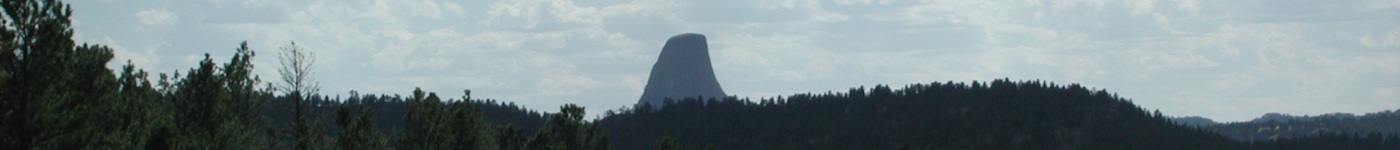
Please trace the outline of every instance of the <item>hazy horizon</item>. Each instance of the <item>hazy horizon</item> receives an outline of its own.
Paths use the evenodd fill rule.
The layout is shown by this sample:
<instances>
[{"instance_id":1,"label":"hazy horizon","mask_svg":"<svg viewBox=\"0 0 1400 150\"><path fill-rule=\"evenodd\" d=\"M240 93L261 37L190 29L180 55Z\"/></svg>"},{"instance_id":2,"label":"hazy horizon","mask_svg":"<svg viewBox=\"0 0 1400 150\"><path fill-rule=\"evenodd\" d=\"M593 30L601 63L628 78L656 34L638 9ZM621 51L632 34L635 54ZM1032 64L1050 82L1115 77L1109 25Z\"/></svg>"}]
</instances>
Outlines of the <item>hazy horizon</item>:
<instances>
[{"instance_id":1,"label":"hazy horizon","mask_svg":"<svg viewBox=\"0 0 1400 150\"><path fill-rule=\"evenodd\" d=\"M360 0L344 1L148 0L71 1L76 41L113 47L115 57L108 66L114 68L130 61L148 72L185 72L210 52L216 62L225 63L242 40L257 52L255 73L267 82L275 78L277 49L290 41L318 54L314 77L322 83L321 95L346 95L351 89L362 93L407 94L416 86L452 99L460 96L463 89L471 89L474 97L513 102L534 110L551 111L568 102L587 107L589 117L637 102L649 72L667 37L692 32L706 35L716 76L727 94L754 99L810 92L815 93L882 84L898 88L908 84L941 81L1039 80L1063 84L1076 83L1113 92L1147 109L1157 109L1171 116L1201 116L1223 122L1248 120L1270 112L1312 116L1334 112L1361 114L1400 108L1400 34L1400 1L1210 1L1182 0L989 2L985 1L782 0L657 1L653 0L587 2L523 0L515 1Z\"/></svg>"}]
</instances>

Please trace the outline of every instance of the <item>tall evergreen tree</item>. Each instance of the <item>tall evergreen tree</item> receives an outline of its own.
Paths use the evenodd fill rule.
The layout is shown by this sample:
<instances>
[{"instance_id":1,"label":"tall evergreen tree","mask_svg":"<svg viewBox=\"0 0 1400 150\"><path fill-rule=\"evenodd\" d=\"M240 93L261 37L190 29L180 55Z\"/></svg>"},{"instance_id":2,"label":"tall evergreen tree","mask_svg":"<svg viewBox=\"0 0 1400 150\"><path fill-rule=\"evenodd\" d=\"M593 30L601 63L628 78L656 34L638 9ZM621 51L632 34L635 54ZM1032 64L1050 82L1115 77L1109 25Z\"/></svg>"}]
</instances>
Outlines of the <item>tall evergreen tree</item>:
<instances>
[{"instance_id":1,"label":"tall evergreen tree","mask_svg":"<svg viewBox=\"0 0 1400 150\"><path fill-rule=\"evenodd\" d=\"M527 146L528 139L523 131L519 128L513 125L507 124L507 125L500 127L496 133L496 140L499 149L504 150L524 150Z\"/></svg>"},{"instance_id":2,"label":"tall evergreen tree","mask_svg":"<svg viewBox=\"0 0 1400 150\"><path fill-rule=\"evenodd\" d=\"M339 126L344 129L336 138L335 142L338 147L335 149L354 150L376 150L387 149L387 140L377 129L374 119L374 114L370 108L362 104L346 104L339 107L336 121Z\"/></svg>"},{"instance_id":3,"label":"tall evergreen tree","mask_svg":"<svg viewBox=\"0 0 1400 150\"><path fill-rule=\"evenodd\" d=\"M436 140L444 139L446 137L434 136L434 133L443 133L442 129L431 121L440 120L433 112L441 104L435 94L433 95L427 95L420 89L415 89L410 98L406 100L407 113L405 115L403 129L398 130L398 135L395 136L395 147L399 149L444 149L447 147L438 147L435 141Z\"/></svg>"},{"instance_id":4,"label":"tall evergreen tree","mask_svg":"<svg viewBox=\"0 0 1400 150\"><path fill-rule=\"evenodd\" d=\"M451 131L454 141L452 141L454 147L465 147L481 149L496 149L497 147L493 138L490 126L485 122L484 115L480 109L473 103L470 96L471 90L465 90L462 99L451 103L448 107L445 113L449 117L446 122L447 129Z\"/></svg>"},{"instance_id":5,"label":"tall evergreen tree","mask_svg":"<svg viewBox=\"0 0 1400 150\"><path fill-rule=\"evenodd\" d=\"M258 90L253 86L261 81L249 73L254 68L250 61L254 54L244 41L236 51L233 59L220 70L206 54L206 59L200 62L200 66L189 71L186 77L177 82L176 90L170 95L174 118L171 134L175 135L171 142L171 148L182 149L250 149L262 144L267 141L258 134L254 124L258 117L257 112L258 104L264 102L267 97L266 92Z\"/></svg>"},{"instance_id":6,"label":"tall evergreen tree","mask_svg":"<svg viewBox=\"0 0 1400 150\"><path fill-rule=\"evenodd\" d=\"M529 143L529 149L557 149L580 150L597 150L612 149L608 139L602 132L597 130L597 126L592 122L584 121L584 108L573 104L567 104L560 107L560 113L554 114L546 124Z\"/></svg>"},{"instance_id":7,"label":"tall evergreen tree","mask_svg":"<svg viewBox=\"0 0 1400 150\"><path fill-rule=\"evenodd\" d=\"M395 147L401 149L496 149L497 145L492 137L487 124L483 121L481 112L474 107L469 101L464 101L449 103L445 106L435 93L425 93L420 89L415 89L414 94L407 102L408 111L405 117L404 127L395 138ZM463 99L469 99L465 95Z\"/></svg>"},{"instance_id":8,"label":"tall evergreen tree","mask_svg":"<svg viewBox=\"0 0 1400 150\"><path fill-rule=\"evenodd\" d=\"M55 0L5 0L0 2L4 17L0 27L0 133L0 149L130 149L142 147L148 138L158 113L144 99L151 98L149 84L141 84L144 73L131 71L129 64L121 79L117 78L105 65L112 57L111 50L105 46L91 45L76 45L72 38L69 18L72 12L66 5Z\"/></svg>"},{"instance_id":9,"label":"tall evergreen tree","mask_svg":"<svg viewBox=\"0 0 1400 150\"><path fill-rule=\"evenodd\" d=\"M678 144L676 142L672 137L668 136L663 136L659 141L658 139L656 150L680 150L681 146Z\"/></svg>"}]
</instances>

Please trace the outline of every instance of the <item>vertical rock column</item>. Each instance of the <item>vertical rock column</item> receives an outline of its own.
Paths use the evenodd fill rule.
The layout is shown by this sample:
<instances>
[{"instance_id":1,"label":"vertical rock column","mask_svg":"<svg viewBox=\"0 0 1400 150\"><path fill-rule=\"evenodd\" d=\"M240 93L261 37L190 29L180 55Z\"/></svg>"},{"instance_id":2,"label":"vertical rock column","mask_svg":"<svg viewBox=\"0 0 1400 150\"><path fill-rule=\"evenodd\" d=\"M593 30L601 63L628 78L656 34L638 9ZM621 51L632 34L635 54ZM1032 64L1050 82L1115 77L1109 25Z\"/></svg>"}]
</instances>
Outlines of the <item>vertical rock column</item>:
<instances>
[{"instance_id":1,"label":"vertical rock column","mask_svg":"<svg viewBox=\"0 0 1400 150\"><path fill-rule=\"evenodd\" d=\"M666 99L680 100L686 98L702 97L706 99L713 98L721 98L726 96L715 76L710 60L707 43L704 35L692 33L686 33L671 37L665 44L657 61L653 67L643 93L638 103L659 106L663 105Z\"/></svg>"}]
</instances>

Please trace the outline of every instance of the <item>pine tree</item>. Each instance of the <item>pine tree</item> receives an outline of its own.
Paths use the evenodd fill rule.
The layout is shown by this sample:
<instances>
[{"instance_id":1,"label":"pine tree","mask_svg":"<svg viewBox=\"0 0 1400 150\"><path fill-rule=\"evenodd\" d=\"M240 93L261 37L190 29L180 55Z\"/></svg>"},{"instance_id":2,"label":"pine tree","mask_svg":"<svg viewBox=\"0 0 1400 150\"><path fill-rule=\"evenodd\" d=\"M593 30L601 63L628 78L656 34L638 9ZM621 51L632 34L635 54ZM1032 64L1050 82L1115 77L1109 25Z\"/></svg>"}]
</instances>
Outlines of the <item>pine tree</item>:
<instances>
[{"instance_id":1,"label":"pine tree","mask_svg":"<svg viewBox=\"0 0 1400 150\"><path fill-rule=\"evenodd\" d=\"M452 134L450 135L455 140L451 142L451 147L461 147L479 149L496 149L498 145L496 145L490 129L490 125L485 122L484 115L481 111L472 101L470 97L470 90L464 90L464 95L461 100L451 103L446 111L447 114L450 118L445 122Z\"/></svg>"},{"instance_id":2,"label":"pine tree","mask_svg":"<svg viewBox=\"0 0 1400 150\"><path fill-rule=\"evenodd\" d=\"M487 124L484 121L482 113L467 101L450 103L445 106L435 93L425 93L420 89L415 89L413 97L407 101L408 112L405 117L405 123L404 127L395 138L396 148L401 149L495 149L499 146L494 142ZM470 98L464 96L464 100Z\"/></svg>"},{"instance_id":3,"label":"pine tree","mask_svg":"<svg viewBox=\"0 0 1400 150\"><path fill-rule=\"evenodd\" d=\"M151 98L149 84L141 84L144 72L133 71L129 64L120 79L104 66L112 57L111 49L101 45L76 45L72 38L69 18L73 12L66 5L55 0L4 0L0 5L4 11L0 27L0 133L0 149L133 149L143 147L154 127L157 111L154 105L143 99Z\"/></svg>"},{"instance_id":4,"label":"pine tree","mask_svg":"<svg viewBox=\"0 0 1400 150\"><path fill-rule=\"evenodd\" d=\"M663 136L657 143L657 145L656 150L680 150L681 148L672 137L668 136Z\"/></svg>"},{"instance_id":5,"label":"pine tree","mask_svg":"<svg viewBox=\"0 0 1400 150\"><path fill-rule=\"evenodd\" d=\"M529 143L528 149L558 149L581 150L597 150L612 149L607 137L597 130L596 124L592 122L583 121L584 112L584 108L573 104L567 104L561 107L560 113L554 114L546 124Z\"/></svg>"},{"instance_id":6,"label":"pine tree","mask_svg":"<svg viewBox=\"0 0 1400 150\"><path fill-rule=\"evenodd\" d=\"M507 124L499 128L496 134L496 140L499 149L504 150L522 150L526 148L528 140L522 130L512 125Z\"/></svg>"},{"instance_id":7,"label":"pine tree","mask_svg":"<svg viewBox=\"0 0 1400 150\"><path fill-rule=\"evenodd\" d=\"M253 88L260 80L248 73L254 68L250 61L254 54L244 41L236 51L234 58L219 70L206 53L206 59L200 62L199 67L188 71L185 78L179 80L176 84L176 89L170 95L174 117L169 133L174 135L170 142L171 148L180 149L251 149L265 143L266 139L256 132L255 121L258 117L257 106L267 98L266 92Z\"/></svg>"},{"instance_id":8,"label":"pine tree","mask_svg":"<svg viewBox=\"0 0 1400 150\"><path fill-rule=\"evenodd\" d=\"M351 106L348 104L341 105L338 111L336 121L339 126L345 130L336 137L335 142L339 149L350 150L376 150L387 149L387 139L377 131L372 110L362 104ZM352 107L355 109L353 112Z\"/></svg>"},{"instance_id":9,"label":"pine tree","mask_svg":"<svg viewBox=\"0 0 1400 150\"><path fill-rule=\"evenodd\" d=\"M413 90L413 95L406 101L407 112L404 118L404 124L403 129L398 130L398 135L395 136L396 149L443 149L446 147L437 147L433 140L445 138L443 137L436 137L434 133L442 133L441 129L431 122L435 120L440 120L432 113L440 104L435 95L427 95L420 89Z\"/></svg>"}]
</instances>

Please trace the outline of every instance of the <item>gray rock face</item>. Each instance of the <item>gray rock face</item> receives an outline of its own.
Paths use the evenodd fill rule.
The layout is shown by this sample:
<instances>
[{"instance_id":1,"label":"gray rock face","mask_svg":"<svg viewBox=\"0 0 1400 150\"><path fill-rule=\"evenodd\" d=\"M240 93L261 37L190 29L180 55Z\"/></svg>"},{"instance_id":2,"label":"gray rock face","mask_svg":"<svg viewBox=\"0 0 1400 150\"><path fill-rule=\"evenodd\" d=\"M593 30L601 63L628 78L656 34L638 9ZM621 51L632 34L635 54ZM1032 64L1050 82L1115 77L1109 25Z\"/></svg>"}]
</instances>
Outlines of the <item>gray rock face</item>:
<instances>
[{"instance_id":1,"label":"gray rock face","mask_svg":"<svg viewBox=\"0 0 1400 150\"><path fill-rule=\"evenodd\" d=\"M686 33L671 37L665 44L657 61L653 67L643 93L638 103L659 106L664 105L667 98L675 100L700 97L707 99L712 98L718 98L726 96L715 76L710 60L707 43L704 35L692 33Z\"/></svg>"}]
</instances>

